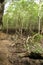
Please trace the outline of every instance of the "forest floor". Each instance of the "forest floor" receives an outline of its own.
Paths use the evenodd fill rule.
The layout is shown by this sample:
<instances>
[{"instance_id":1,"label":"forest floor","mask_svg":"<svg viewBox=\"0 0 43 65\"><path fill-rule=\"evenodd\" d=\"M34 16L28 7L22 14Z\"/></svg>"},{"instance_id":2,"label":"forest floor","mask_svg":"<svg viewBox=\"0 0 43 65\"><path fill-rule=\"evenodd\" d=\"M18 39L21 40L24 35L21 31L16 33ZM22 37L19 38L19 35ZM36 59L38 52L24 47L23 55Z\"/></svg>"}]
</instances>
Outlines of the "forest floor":
<instances>
[{"instance_id":1,"label":"forest floor","mask_svg":"<svg viewBox=\"0 0 43 65\"><path fill-rule=\"evenodd\" d=\"M26 58L24 57L25 56L25 52L26 52L25 48L23 47L23 45L25 43L25 40L27 39L27 36L23 36L22 37L16 34L7 34L7 33L0 32L0 65L36 65L37 64L37 65L43 65L43 60L41 60L39 59L39 60L36 60L34 61L34 60L31 60L32 62L31 63L27 56ZM23 56L23 59L21 60L21 58L18 58L18 56L21 56L22 57ZM23 64L18 64L19 62L23 62ZM16 44L17 46L15 47L15 43L18 43L18 45ZM17 59L21 60L21 61L18 62ZM26 61L26 63L23 62L23 61ZM16 48L19 47L19 49ZM16 57L17 59L14 58ZM16 53L18 54L16 55ZM26 60L24 60L25 58ZM15 60L17 61L15 62ZM29 64L28 62L30 62ZM32 64L32 62L34 63ZM26 61L26 60L28 60ZM27 62L27 61L29 61ZM42 62L40 63L40 62ZM37 63L35 64L35 63ZM21 54L22 54L22 55Z\"/></svg>"},{"instance_id":2,"label":"forest floor","mask_svg":"<svg viewBox=\"0 0 43 65\"><path fill-rule=\"evenodd\" d=\"M17 41L18 43L23 43L24 41L22 40L23 37L21 38L21 40L20 39L17 41L18 35L15 34L12 35L12 34L7 34L8 33L0 32L0 65L11 65L8 60L9 51L8 51L9 49L8 49L8 46L10 46L12 43L15 43ZM24 36L24 40L26 39ZM22 40L22 41L21 41ZM2 62L3 61L3 62Z\"/></svg>"}]
</instances>

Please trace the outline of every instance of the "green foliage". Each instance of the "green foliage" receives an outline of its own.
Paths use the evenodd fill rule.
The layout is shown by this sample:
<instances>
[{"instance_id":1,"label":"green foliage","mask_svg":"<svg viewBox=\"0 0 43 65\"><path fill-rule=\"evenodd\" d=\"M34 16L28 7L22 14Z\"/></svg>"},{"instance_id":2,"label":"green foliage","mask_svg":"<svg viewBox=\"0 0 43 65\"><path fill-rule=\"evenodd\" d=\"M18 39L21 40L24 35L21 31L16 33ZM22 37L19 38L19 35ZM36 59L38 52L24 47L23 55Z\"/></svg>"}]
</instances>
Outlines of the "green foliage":
<instances>
[{"instance_id":1,"label":"green foliage","mask_svg":"<svg viewBox=\"0 0 43 65\"><path fill-rule=\"evenodd\" d=\"M35 43L36 41L38 42L42 41L40 40L43 39L43 36L39 34L37 34L34 38Z\"/></svg>"},{"instance_id":2,"label":"green foliage","mask_svg":"<svg viewBox=\"0 0 43 65\"><path fill-rule=\"evenodd\" d=\"M33 47L33 49L34 47L33 52L39 53L43 53L43 49L40 43L36 42L35 43Z\"/></svg>"},{"instance_id":3,"label":"green foliage","mask_svg":"<svg viewBox=\"0 0 43 65\"><path fill-rule=\"evenodd\" d=\"M11 28L16 29L14 28L18 29L16 28L21 29L27 29L31 31L32 30L36 28L37 30L38 26L38 4L37 4L34 2L30 2L23 0L19 0L21 1L13 2L11 3L8 8L6 12L3 17L3 27L4 29L7 28L7 21L8 23L8 28Z\"/></svg>"},{"instance_id":4,"label":"green foliage","mask_svg":"<svg viewBox=\"0 0 43 65\"><path fill-rule=\"evenodd\" d=\"M41 41L43 38L43 36L39 34L35 35L34 38L32 36L28 41L28 43L26 43L25 47L27 50L28 51L38 53L43 53L43 47Z\"/></svg>"}]
</instances>

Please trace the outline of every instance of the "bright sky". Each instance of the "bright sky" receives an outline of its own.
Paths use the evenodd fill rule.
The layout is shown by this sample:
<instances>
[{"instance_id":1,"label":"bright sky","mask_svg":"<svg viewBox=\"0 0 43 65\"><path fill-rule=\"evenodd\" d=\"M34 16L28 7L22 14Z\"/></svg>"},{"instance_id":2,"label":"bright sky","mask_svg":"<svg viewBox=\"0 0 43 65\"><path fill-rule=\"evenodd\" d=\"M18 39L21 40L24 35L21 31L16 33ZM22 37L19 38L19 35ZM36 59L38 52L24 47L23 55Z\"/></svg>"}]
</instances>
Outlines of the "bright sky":
<instances>
[{"instance_id":1,"label":"bright sky","mask_svg":"<svg viewBox=\"0 0 43 65\"><path fill-rule=\"evenodd\" d=\"M39 4L39 0L35 0L35 2Z\"/></svg>"}]
</instances>

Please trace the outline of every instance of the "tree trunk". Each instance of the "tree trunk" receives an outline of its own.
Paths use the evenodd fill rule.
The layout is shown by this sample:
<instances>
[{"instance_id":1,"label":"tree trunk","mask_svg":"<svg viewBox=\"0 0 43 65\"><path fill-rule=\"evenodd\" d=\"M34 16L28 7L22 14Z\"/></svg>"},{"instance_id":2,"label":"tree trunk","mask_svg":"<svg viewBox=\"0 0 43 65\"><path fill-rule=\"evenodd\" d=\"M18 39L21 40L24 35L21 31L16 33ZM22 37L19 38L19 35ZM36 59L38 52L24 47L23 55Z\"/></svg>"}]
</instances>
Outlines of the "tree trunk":
<instances>
[{"instance_id":1,"label":"tree trunk","mask_svg":"<svg viewBox=\"0 0 43 65\"><path fill-rule=\"evenodd\" d=\"M2 19L4 10L4 0L0 0L0 30L3 25Z\"/></svg>"}]
</instances>

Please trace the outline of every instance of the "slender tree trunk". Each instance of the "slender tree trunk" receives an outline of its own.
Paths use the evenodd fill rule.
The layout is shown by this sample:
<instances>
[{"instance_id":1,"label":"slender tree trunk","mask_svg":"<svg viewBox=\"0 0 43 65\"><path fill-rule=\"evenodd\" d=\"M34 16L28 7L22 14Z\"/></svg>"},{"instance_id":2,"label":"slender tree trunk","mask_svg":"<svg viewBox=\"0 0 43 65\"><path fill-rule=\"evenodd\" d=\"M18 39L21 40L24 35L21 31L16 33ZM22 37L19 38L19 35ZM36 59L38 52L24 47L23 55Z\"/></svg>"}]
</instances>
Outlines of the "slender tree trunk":
<instances>
[{"instance_id":1,"label":"slender tree trunk","mask_svg":"<svg viewBox=\"0 0 43 65\"><path fill-rule=\"evenodd\" d=\"M40 23L41 20L39 15L39 21L38 32L40 35L40 25L41 21Z\"/></svg>"},{"instance_id":2,"label":"slender tree trunk","mask_svg":"<svg viewBox=\"0 0 43 65\"><path fill-rule=\"evenodd\" d=\"M42 4L43 6L42 0L40 0L39 3L39 14L38 12L39 20L38 31L40 35L41 25L41 10Z\"/></svg>"},{"instance_id":3,"label":"slender tree trunk","mask_svg":"<svg viewBox=\"0 0 43 65\"><path fill-rule=\"evenodd\" d=\"M41 15L41 0L39 2L39 13L38 11L39 20L38 31L39 35L40 34L40 30L41 18L40 13Z\"/></svg>"},{"instance_id":4,"label":"slender tree trunk","mask_svg":"<svg viewBox=\"0 0 43 65\"><path fill-rule=\"evenodd\" d=\"M8 35L8 18L7 21L7 32L6 32Z\"/></svg>"}]
</instances>

